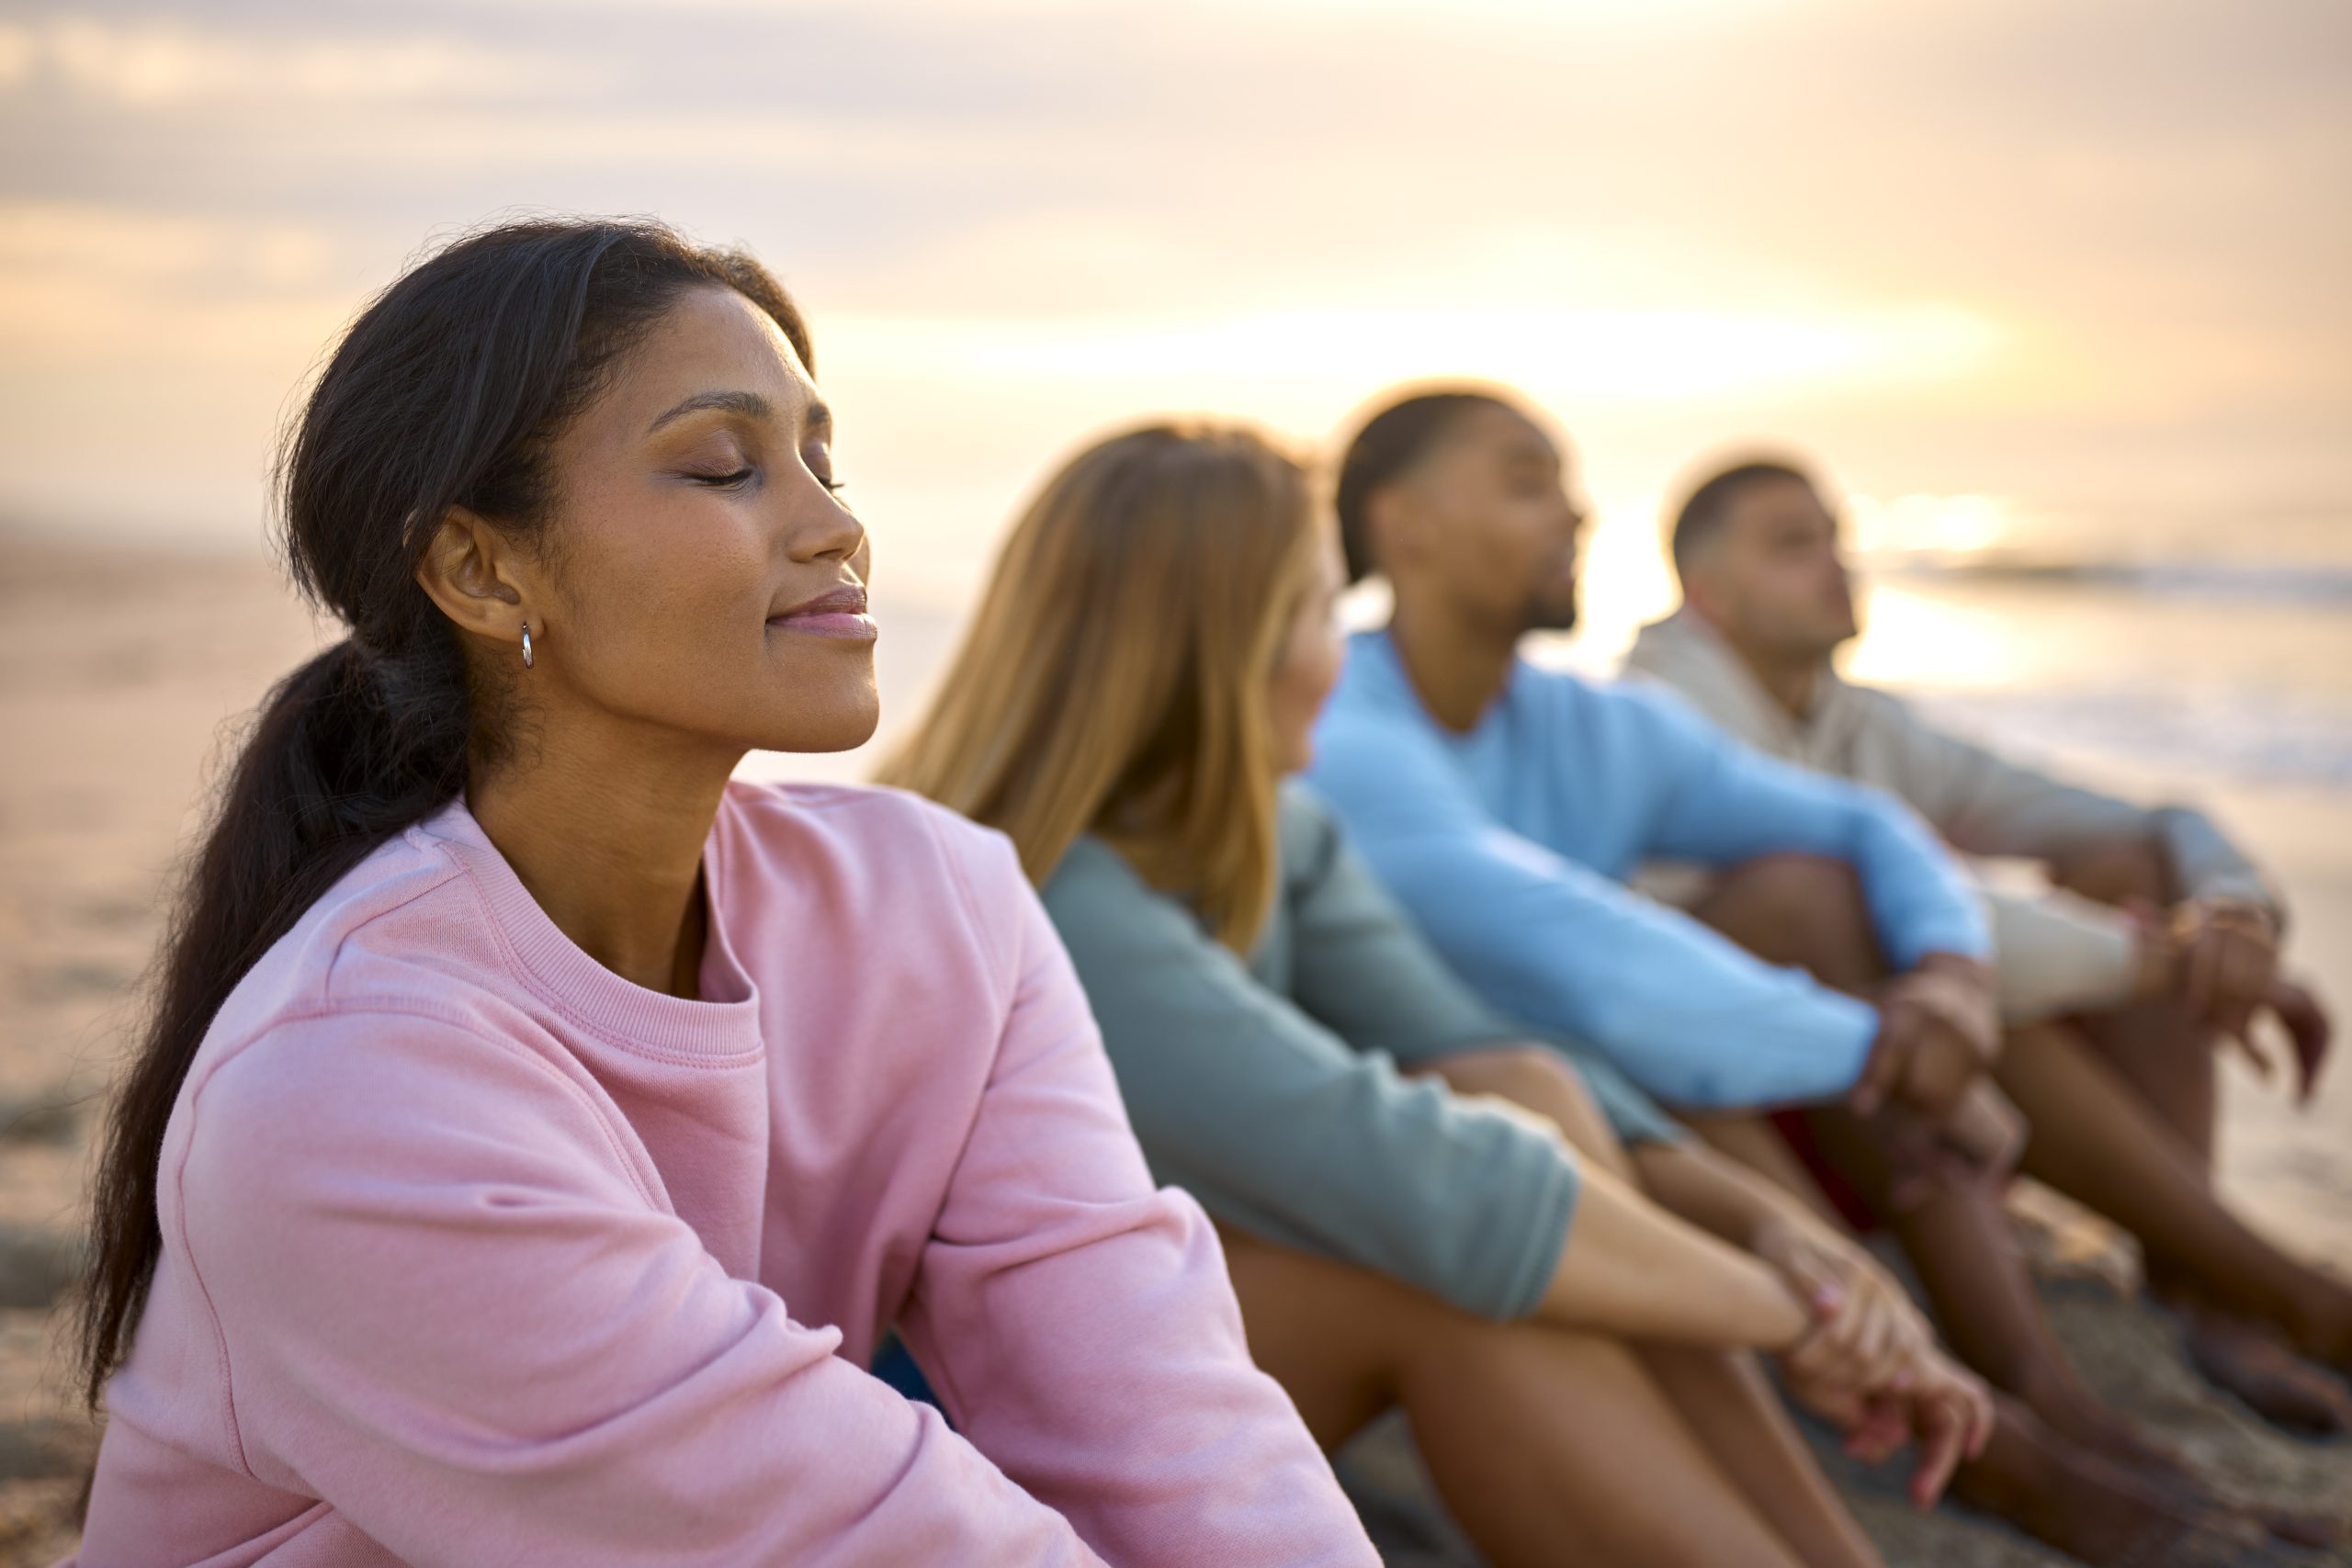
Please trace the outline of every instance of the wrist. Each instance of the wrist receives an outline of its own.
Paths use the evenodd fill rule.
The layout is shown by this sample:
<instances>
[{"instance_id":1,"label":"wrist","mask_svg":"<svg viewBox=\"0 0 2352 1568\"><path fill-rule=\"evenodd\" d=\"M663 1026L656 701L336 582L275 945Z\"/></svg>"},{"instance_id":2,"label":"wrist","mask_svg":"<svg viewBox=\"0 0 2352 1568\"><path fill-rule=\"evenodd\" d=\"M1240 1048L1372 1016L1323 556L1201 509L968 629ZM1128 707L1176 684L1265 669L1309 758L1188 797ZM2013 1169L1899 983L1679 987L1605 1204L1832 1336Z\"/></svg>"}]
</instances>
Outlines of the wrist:
<instances>
[{"instance_id":1,"label":"wrist","mask_svg":"<svg viewBox=\"0 0 2352 1568\"><path fill-rule=\"evenodd\" d=\"M1917 973L1948 975L1989 989L1994 981L1994 972L1989 963L1983 958L1955 952L1940 951L1925 954L1914 967Z\"/></svg>"},{"instance_id":2,"label":"wrist","mask_svg":"<svg viewBox=\"0 0 2352 1568\"><path fill-rule=\"evenodd\" d=\"M2136 967L2132 995L2137 999L2146 1000L2170 997L2177 987L2179 973L2180 946L2176 939L2167 931L2148 920L2135 920Z\"/></svg>"}]
</instances>

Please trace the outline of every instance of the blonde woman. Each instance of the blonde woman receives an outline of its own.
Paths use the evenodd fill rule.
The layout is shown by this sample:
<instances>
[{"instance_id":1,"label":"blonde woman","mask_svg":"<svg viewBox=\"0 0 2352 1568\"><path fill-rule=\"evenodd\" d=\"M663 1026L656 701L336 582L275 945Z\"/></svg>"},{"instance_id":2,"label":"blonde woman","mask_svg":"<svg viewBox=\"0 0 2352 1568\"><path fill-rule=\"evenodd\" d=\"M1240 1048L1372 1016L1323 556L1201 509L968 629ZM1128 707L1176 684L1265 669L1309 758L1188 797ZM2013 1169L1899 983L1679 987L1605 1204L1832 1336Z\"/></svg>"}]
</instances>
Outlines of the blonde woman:
<instances>
[{"instance_id":1,"label":"blonde woman","mask_svg":"<svg viewBox=\"0 0 2352 1568\"><path fill-rule=\"evenodd\" d=\"M1307 763L1311 726L1338 671L1340 560L1301 466L1250 430L1157 424L1101 442L1054 476L1016 526L944 688L885 775L1009 834L1079 968L1154 1174L1191 1189L1219 1222L1251 1345L1329 1450L1394 1404L1405 1406L1444 1500L1493 1563L1874 1564L1877 1561L1743 1352L1772 1351L1808 1397L1849 1421L1859 1447L1883 1454L1916 1432L1923 1450L1913 1490L1924 1506L1990 1427L1984 1391L1941 1357L1898 1291L1861 1254L1792 1202L1683 1139L1627 1083L1593 1067L1603 1116L1556 1046L1540 1046L1473 998L1411 932L1311 796L1281 781Z\"/></svg>"}]
</instances>

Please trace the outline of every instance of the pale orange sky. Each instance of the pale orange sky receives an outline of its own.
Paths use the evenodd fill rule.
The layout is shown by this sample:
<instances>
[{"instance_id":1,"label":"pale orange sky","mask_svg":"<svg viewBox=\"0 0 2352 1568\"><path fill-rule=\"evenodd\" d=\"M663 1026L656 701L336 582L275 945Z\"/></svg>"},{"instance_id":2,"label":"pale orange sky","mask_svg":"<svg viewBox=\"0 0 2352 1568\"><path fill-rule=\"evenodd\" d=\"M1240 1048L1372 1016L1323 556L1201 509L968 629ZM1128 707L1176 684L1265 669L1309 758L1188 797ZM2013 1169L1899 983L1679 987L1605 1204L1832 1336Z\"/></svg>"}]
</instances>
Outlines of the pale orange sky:
<instances>
[{"instance_id":1,"label":"pale orange sky","mask_svg":"<svg viewBox=\"0 0 2352 1568\"><path fill-rule=\"evenodd\" d=\"M931 4L402 4L366 17L295 0L227 0L200 7L7 6L0 27L0 518L254 538L271 432L335 326L428 240L513 209L642 210L755 249L803 298L842 428L842 466L890 572L953 585L980 562L1018 493L1058 451L1106 423L1175 407L1249 415L1318 440L1388 382L1437 373L1500 378L1527 389L1575 438L1603 505L1643 514L1698 454L1757 438L1797 443L1863 498L1984 496L2007 519L2076 516L2219 535L2244 513L2352 522L2352 16L2339 0L1845 4L1721 0L1579 3Z\"/></svg>"}]
</instances>

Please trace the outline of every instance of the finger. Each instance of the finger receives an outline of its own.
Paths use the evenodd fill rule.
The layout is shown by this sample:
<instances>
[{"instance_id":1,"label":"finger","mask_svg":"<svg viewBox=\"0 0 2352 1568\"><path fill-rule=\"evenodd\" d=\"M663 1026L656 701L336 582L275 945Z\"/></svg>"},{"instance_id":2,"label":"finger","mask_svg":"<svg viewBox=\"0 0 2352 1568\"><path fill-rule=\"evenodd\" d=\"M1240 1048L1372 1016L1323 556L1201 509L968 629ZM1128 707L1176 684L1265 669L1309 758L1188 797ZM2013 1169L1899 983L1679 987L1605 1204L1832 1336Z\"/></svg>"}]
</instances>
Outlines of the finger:
<instances>
[{"instance_id":1,"label":"finger","mask_svg":"<svg viewBox=\"0 0 2352 1568\"><path fill-rule=\"evenodd\" d=\"M1891 1013L1883 1017L1881 1034L1869 1054L1850 1097L1851 1107L1860 1114L1869 1115L1881 1107L1902 1077L1911 1051L1911 1032L1899 1015Z\"/></svg>"},{"instance_id":2,"label":"finger","mask_svg":"<svg viewBox=\"0 0 2352 1568\"><path fill-rule=\"evenodd\" d=\"M2267 994L2276 956L2267 946L2245 931L2234 931L2225 940L2217 992L2225 1004L2250 1005Z\"/></svg>"},{"instance_id":3,"label":"finger","mask_svg":"<svg viewBox=\"0 0 2352 1568\"><path fill-rule=\"evenodd\" d=\"M2256 1032L2251 1010L2239 1007L2232 1007L2225 1010L2216 1025L2223 1036L2247 1063L2263 1082L2268 1083L2276 1070L2276 1065Z\"/></svg>"},{"instance_id":4,"label":"finger","mask_svg":"<svg viewBox=\"0 0 2352 1568\"><path fill-rule=\"evenodd\" d=\"M1817 1320L1833 1317L1848 1307L1849 1294L1833 1260L1802 1242L1790 1249L1782 1264L1792 1287L1803 1297Z\"/></svg>"},{"instance_id":5,"label":"finger","mask_svg":"<svg viewBox=\"0 0 2352 1568\"><path fill-rule=\"evenodd\" d=\"M1830 1373L1836 1362L1837 1349L1832 1326L1820 1323L1783 1354L1782 1360L1792 1377L1804 1382L1835 1388L1848 1386Z\"/></svg>"},{"instance_id":6,"label":"finger","mask_svg":"<svg viewBox=\"0 0 2352 1568\"><path fill-rule=\"evenodd\" d=\"M1987 1387L1979 1380L1970 1377L1959 1380L1969 1412L1969 1429L1968 1456L1973 1460L1982 1456L1994 1435L1998 1417L1996 1408Z\"/></svg>"},{"instance_id":7,"label":"finger","mask_svg":"<svg viewBox=\"0 0 2352 1568\"><path fill-rule=\"evenodd\" d=\"M1894 1315L1884 1303L1874 1303L1864 1314L1864 1324L1856 1337L1857 1382L1871 1389L1893 1388L1901 1393L1895 1382L1905 1359L1898 1342Z\"/></svg>"},{"instance_id":8,"label":"finger","mask_svg":"<svg viewBox=\"0 0 2352 1568\"><path fill-rule=\"evenodd\" d=\"M1813 1364L1815 1375L1836 1385L1860 1389L1867 1386L1859 1375L1860 1361L1858 1337L1865 1325L1850 1312L1823 1325L1817 1334L1821 1342L1817 1358Z\"/></svg>"},{"instance_id":9,"label":"finger","mask_svg":"<svg viewBox=\"0 0 2352 1568\"><path fill-rule=\"evenodd\" d=\"M1903 1445L1908 1434L1908 1422L1904 1407L1898 1402L1873 1396L1862 1402L1858 1418L1848 1430L1844 1446L1849 1453L1869 1464L1880 1463Z\"/></svg>"},{"instance_id":10,"label":"finger","mask_svg":"<svg viewBox=\"0 0 2352 1568\"><path fill-rule=\"evenodd\" d=\"M1923 1511L1931 1508L1942 1494L1962 1456L1967 1428L1961 1413L1947 1402L1940 1400L1925 1403L1919 1411L1918 1428L1920 1457L1911 1480L1910 1494L1914 1506Z\"/></svg>"},{"instance_id":11,"label":"finger","mask_svg":"<svg viewBox=\"0 0 2352 1568\"><path fill-rule=\"evenodd\" d=\"M2274 980L2270 1001L2273 1010L2287 1032L2294 1056L2298 1080L2297 1096L2300 1104L2309 1105L2329 1053L2332 1032L2329 1018L2312 995L2301 987L2283 980Z\"/></svg>"},{"instance_id":12,"label":"finger","mask_svg":"<svg viewBox=\"0 0 2352 1568\"><path fill-rule=\"evenodd\" d=\"M2207 1011L2211 1002L2212 973L2216 958L2214 934L2209 931L2200 931L2190 942L2186 957L2187 976L2184 990L2185 999L2192 1011L2201 1014Z\"/></svg>"}]
</instances>

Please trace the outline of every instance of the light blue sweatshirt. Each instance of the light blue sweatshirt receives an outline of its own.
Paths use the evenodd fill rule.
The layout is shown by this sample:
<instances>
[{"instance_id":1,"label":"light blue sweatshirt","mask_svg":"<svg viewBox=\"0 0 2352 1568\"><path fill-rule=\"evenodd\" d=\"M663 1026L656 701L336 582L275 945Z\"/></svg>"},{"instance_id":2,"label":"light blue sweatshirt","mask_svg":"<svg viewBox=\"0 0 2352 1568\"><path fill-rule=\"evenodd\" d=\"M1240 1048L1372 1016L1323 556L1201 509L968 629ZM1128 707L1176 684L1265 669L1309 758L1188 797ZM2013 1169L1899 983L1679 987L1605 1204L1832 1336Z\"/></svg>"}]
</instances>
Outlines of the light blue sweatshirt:
<instances>
[{"instance_id":1,"label":"light blue sweatshirt","mask_svg":"<svg viewBox=\"0 0 2352 1568\"><path fill-rule=\"evenodd\" d=\"M1447 731L1423 707L1385 631L1352 637L1348 666L1318 728L1311 781L1343 819L1353 840L1453 969L1504 1014L1600 1047L1637 1084L1669 1103L1724 1110L1834 1099L1855 1083L1879 1027L1875 1010L1792 970L1767 965L1699 922L1623 886L1645 859L1725 867L1776 851L1835 856L1855 866L1885 956L1905 970L1932 952L1987 957L1990 944L1980 908L1946 853L1904 806L1876 792L1782 765L1726 738L1670 694L1648 687L1599 684L1520 661L1500 698L1467 735Z\"/></svg>"}]
</instances>

